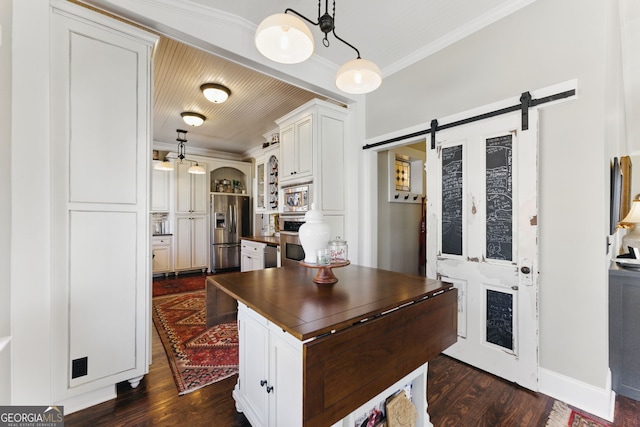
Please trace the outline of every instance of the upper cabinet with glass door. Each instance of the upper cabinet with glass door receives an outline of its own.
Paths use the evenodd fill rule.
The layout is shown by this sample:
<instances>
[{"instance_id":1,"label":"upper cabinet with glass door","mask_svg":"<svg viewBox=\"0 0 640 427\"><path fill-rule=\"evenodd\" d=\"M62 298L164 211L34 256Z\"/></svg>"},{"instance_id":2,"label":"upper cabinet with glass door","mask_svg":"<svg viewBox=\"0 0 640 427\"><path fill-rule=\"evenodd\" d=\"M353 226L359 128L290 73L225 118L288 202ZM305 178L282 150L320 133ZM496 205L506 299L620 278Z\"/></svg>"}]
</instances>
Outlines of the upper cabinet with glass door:
<instances>
[{"instance_id":1,"label":"upper cabinet with glass door","mask_svg":"<svg viewBox=\"0 0 640 427\"><path fill-rule=\"evenodd\" d=\"M255 207L255 213L273 212L277 212L279 207L278 176L278 165L279 145L272 145L264 150L260 155L256 157L256 168Z\"/></svg>"}]
</instances>

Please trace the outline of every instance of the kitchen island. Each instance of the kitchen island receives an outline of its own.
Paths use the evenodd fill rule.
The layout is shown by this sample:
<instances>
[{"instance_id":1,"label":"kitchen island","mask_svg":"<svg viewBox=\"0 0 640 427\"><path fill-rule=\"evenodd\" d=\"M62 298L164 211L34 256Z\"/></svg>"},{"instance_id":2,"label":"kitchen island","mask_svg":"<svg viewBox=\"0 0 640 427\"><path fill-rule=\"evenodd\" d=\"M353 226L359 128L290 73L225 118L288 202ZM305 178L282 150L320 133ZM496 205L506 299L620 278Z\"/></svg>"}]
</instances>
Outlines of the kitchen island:
<instances>
[{"instance_id":1,"label":"kitchen island","mask_svg":"<svg viewBox=\"0 0 640 427\"><path fill-rule=\"evenodd\" d=\"M426 363L457 340L457 290L450 284L434 280L366 267L351 265L333 271L340 281L333 285L316 285L312 280L316 271L302 267L287 267L208 277L208 282L238 301L238 323L240 342L240 375L234 392L237 408L245 414L253 426L353 426L355 412L403 387L403 380L412 386L414 404L418 411L418 425L431 425L426 410Z\"/></svg>"}]
</instances>

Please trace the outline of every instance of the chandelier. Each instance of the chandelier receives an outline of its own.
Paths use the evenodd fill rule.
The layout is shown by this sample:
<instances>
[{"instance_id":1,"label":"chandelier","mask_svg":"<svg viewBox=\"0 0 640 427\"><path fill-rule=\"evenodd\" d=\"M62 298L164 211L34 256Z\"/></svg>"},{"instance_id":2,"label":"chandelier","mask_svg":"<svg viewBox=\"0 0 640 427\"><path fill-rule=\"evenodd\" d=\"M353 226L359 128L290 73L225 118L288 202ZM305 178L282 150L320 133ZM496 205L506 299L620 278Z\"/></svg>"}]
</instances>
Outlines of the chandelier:
<instances>
[{"instance_id":1,"label":"chandelier","mask_svg":"<svg viewBox=\"0 0 640 427\"><path fill-rule=\"evenodd\" d=\"M315 44L310 29L300 18L315 26L319 26L324 35L322 42L325 47L329 47L330 43L328 37L330 32L335 38L353 49L357 55L356 59L347 62L338 70L335 81L338 88L346 93L361 94L370 92L378 88L382 81L381 72L377 65L370 61L361 58L359 50L354 46L338 36L335 31L335 0L333 2L333 10L331 16L328 11L328 0L325 0L325 12L321 16L321 0L318 0L318 20L316 23L293 9L287 8L284 13L274 14L264 19L257 28L255 38L256 47L264 56L276 62L287 64L293 64L303 62L313 54Z\"/></svg>"}]
</instances>

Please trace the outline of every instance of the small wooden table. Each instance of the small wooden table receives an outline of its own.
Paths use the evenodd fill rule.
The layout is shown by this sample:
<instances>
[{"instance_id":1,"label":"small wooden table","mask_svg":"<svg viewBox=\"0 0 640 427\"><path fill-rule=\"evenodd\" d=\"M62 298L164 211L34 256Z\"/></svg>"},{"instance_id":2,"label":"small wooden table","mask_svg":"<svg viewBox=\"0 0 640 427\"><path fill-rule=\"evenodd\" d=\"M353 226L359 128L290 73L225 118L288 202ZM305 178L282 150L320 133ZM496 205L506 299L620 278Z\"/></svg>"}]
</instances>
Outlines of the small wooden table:
<instances>
[{"instance_id":1,"label":"small wooden table","mask_svg":"<svg viewBox=\"0 0 640 427\"><path fill-rule=\"evenodd\" d=\"M329 426L341 419L406 375L422 366L457 341L457 290L450 284L435 280L350 264L335 271L340 281L333 286L317 286L313 281L316 270L302 267L285 267L241 273L231 273L207 278L210 283L298 340L302 348L303 384L303 426Z\"/></svg>"}]
</instances>

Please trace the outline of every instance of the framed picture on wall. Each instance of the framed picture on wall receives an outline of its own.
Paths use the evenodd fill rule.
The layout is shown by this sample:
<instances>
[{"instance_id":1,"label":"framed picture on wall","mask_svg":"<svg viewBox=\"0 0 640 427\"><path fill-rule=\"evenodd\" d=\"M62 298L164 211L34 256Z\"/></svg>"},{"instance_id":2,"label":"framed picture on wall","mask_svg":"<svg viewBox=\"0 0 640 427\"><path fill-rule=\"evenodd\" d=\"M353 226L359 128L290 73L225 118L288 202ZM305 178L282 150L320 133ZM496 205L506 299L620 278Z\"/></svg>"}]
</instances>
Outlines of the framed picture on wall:
<instances>
[{"instance_id":1,"label":"framed picture on wall","mask_svg":"<svg viewBox=\"0 0 640 427\"><path fill-rule=\"evenodd\" d=\"M610 213L610 234L614 234L619 220L620 222L622 182L622 177L619 160L616 156L613 160L611 167L611 178L610 182L611 188Z\"/></svg>"},{"instance_id":2,"label":"framed picture on wall","mask_svg":"<svg viewBox=\"0 0 640 427\"><path fill-rule=\"evenodd\" d=\"M631 202L633 198L631 194L631 183L632 167L631 158L628 156L624 156L620 158L620 172L622 176L621 192L620 213L620 219L622 219L629 213L631 206Z\"/></svg>"}]
</instances>

